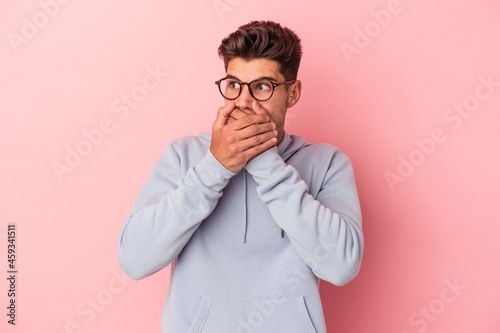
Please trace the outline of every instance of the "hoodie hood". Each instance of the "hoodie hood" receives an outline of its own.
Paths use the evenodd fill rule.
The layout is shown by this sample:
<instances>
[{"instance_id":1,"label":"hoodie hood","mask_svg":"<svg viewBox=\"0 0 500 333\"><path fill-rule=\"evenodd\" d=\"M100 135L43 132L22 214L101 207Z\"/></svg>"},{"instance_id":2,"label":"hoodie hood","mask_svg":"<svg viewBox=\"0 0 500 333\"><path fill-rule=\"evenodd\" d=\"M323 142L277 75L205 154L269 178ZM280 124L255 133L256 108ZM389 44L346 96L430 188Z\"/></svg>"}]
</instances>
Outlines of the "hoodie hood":
<instances>
[{"instance_id":1,"label":"hoodie hood","mask_svg":"<svg viewBox=\"0 0 500 333\"><path fill-rule=\"evenodd\" d=\"M298 136L290 135L285 131L282 140L278 146L278 152L285 162L295 153L304 147L311 144L306 143L302 137Z\"/></svg>"}]
</instances>

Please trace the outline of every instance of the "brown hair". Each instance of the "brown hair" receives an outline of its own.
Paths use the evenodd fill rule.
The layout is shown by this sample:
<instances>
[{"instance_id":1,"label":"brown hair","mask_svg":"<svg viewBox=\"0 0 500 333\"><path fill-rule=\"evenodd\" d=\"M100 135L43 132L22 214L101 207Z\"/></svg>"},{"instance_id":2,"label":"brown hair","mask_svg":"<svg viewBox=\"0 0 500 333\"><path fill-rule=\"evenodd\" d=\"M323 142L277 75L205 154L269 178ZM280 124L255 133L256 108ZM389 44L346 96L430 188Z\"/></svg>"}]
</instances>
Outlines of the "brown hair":
<instances>
[{"instance_id":1,"label":"brown hair","mask_svg":"<svg viewBox=\"0 0 500 333\"><path fill-rule=\"evenodd\" d=\"M302 53L302 49L299 37L291 30L285 27L281 27L280 24L270 21L253 21L245 25L241 26L234 32L222 40L221 44L218 49L219 58L223 59L226 71L230 60L237 57L240 57L247 61L257 58L264 58L276 61L280 64L280 71L284 76L286 80L296 80Z\"/></svg>"}]
</instances>

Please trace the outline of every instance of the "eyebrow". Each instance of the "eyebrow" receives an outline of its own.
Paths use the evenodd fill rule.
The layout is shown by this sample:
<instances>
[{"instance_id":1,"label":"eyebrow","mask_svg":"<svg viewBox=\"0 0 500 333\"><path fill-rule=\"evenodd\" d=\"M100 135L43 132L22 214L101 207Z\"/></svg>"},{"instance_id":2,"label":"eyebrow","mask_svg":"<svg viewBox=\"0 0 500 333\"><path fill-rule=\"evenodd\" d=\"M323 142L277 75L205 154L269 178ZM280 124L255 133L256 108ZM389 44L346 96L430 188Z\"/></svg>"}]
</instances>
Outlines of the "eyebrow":
<instances>
[{"instance_id":1,"label":"eyebrow","mask_svg":"<svg viewBox=\"0 0 500 333\"><path fill-rule=\"evenodd\" d=\"M260 80L267 80L277 82L279 81L275 79L275 78L267 76L263 76L253 80L251 81ZM243 81L236 77L232 75L228 74L227 76L226 74L226 78L232 78L237 80L241 82L243 82Z\"/></svg>"}]
</instances>

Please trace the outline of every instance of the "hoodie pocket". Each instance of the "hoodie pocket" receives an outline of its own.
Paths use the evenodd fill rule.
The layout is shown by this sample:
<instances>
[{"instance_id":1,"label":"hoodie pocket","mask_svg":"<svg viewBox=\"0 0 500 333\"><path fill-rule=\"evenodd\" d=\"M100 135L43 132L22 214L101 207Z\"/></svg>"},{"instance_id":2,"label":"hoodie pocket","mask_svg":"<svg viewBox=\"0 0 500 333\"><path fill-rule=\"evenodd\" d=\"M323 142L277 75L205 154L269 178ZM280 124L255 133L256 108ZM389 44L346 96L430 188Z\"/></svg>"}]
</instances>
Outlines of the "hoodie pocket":
<instances>
[{"instance_id":1,"label":"hoodie pocket","mask_svg":"<svg viewBox=\"0 0 500 333\"><path fill-rule=\"evenodd\" d=\"M223 296L208 295L202 297L198 311L188 333L219 333L223 332L250 333L266 332L281 333L316 333L315 329L308 312L306 306L303 296L288 298L273 299L269 298L247 297Z\"/></svg>"}]
</instances>

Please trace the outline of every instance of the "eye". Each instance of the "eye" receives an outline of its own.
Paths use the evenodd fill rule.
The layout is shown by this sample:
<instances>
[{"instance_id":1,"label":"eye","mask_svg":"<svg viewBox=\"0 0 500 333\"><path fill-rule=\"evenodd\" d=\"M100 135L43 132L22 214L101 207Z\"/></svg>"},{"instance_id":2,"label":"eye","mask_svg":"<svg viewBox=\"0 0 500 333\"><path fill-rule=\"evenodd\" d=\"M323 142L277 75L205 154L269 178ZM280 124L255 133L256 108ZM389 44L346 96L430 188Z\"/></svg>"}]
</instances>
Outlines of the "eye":
<instances>
[{"instance_id":1,"label":"eye","mask_svg":"<svg viewBox=\"0 0 500 333\"><path fill-rule=\"evenodd\" d=\"M228 88L234 89L238 89L240 88L240 84L237 80L231 79L229 79L228 78L227 83Z\"/></svg>"},{"instance_id":2,"label":"eye","mask_svg":"<svg viewBox=\"0 0 500 333\"><path fill-rule=\"evenodd\" d=\"M257 81L255 87L256 89L261 91L265 91L272 90L272 86L271 82L267 81Z\"/></svg>"}]
</instances>

